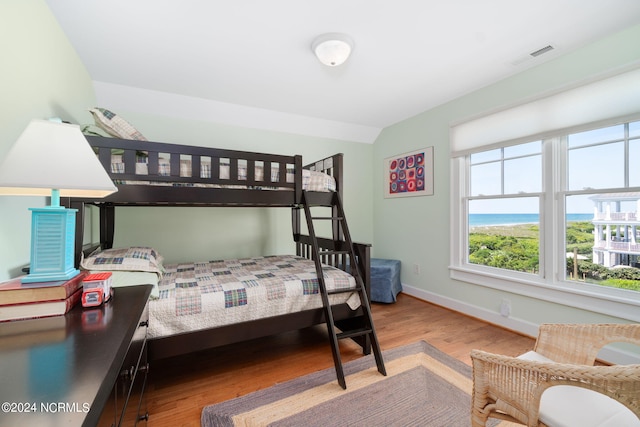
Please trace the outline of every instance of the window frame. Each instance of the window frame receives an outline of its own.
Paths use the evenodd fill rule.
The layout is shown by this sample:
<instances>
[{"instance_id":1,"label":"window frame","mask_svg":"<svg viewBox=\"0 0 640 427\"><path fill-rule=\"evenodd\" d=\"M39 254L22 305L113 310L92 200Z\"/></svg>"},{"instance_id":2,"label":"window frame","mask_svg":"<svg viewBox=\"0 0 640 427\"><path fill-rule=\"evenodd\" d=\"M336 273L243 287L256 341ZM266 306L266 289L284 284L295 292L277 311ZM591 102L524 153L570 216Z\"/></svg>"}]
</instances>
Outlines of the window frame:
<instances>
[{"instance_id":1,"label":"window frame","mask_svg":"<svg viewBox=\"0 0 640 427\"><path fill-rule=\"evenodd\" d=\"M451 225L450 230L451 246L449 271L452 279L572 307L584 309L611 316L640 321L640 292L609 287L582 282L578 283L565 279L566 257L565 198L572 195L636 191L640 191L640 187L609 188L603 189L568 190L568 161L567 138L569 134L640 120L640 114L610 120L606 120L583 125L497 144L492 144L462 153L451 153ZM522 197L540 196L540 245L539 250L540 268L537 274L520 272L468 263L469 234L468 217L468 201L479 197L471 195L470 173L471 169L470 154L493 149L536 141L542 140L542 191L538 193L524 193ZM493 199L499 196L485 196ZM515 198L521 195L508 195Z\"/></svg>"}]
</instances>

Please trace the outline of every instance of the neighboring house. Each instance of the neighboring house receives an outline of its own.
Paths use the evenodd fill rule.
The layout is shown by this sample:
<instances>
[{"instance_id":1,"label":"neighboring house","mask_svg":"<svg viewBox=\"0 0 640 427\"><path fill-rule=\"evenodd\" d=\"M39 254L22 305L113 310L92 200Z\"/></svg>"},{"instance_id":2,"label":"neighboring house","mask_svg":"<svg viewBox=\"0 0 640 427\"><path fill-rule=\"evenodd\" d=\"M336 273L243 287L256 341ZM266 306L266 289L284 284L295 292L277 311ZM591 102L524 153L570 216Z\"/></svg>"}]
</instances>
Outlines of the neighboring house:
<instances>
[{"instance_id":1,"label":"neighboring house","mask_svg":"<svg viewBox=\"0 0 640 427\"><path fill-rule=\"evenodd\" d=\"M589 198L595 202L593 223L595 227L594 232L593 263L602 265L606 267L623 266L629 266L638 267L640 254L640 219L637 214L640 210L640 193L636 192L613 193L598 195Z\"/></svg>"}]
</instances>

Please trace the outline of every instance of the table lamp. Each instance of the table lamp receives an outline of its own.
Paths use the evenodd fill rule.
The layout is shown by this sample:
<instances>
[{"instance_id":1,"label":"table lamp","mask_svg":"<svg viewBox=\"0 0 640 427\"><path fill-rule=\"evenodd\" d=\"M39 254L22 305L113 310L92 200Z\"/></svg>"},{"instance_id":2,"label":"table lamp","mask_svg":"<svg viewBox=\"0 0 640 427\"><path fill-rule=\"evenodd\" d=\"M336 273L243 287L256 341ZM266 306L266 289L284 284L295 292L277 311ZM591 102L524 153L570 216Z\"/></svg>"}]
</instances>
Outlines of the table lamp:
<instances>
[{"instance_id":1,"label":"table lamp","mask_svg":"<svg viewBox=\"0 0 640 427\"><path fill-rule=\"evenodd\" d=\"M39 208L29 208L32 212L31 246L29 274L21 279L23 283L58 281L70 279L80 272L74 267L75 222L76 210L60 206L60 197L104 197L118 191L77 125L67 124L58 121L33 119L10 150L0 166L0 195L51 196L50 206Z\"/></svg>"}]
</instances>

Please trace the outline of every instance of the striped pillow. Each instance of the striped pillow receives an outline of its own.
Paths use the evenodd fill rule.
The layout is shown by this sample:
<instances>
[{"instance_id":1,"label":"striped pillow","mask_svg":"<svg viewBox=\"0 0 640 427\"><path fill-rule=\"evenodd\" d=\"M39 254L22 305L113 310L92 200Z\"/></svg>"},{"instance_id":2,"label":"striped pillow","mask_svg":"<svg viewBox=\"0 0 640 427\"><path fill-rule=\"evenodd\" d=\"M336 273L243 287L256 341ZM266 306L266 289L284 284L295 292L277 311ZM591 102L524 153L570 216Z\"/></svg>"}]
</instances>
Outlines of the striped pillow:
<instances>
[{"instance_id":1,"label":"striped pillow","mask_svg":"<svg viewBox=\"0 0 640 427\"><path fill-rule=\"evenodd\" d=\"M163 273L162 258L153 248L147 247L130 247L104 250L97 250L90 255L86 259L82 258L80 266L84 269L94 271L127 271L154 272L161 275Z\"/></svg>"},{"instance_id":2,"label":"striped pillow","mask_svg":"<svg viewBox=\"0 0 640 427\"><path fill-rule=\"evenodd\" d=\"M132 125L122 118L114 113L106 109L97 107L89 110L93 115L96 125L104 130L112 136L125 139L148 141L137 129L135 129Z\"/></svg>"}]
</instances>

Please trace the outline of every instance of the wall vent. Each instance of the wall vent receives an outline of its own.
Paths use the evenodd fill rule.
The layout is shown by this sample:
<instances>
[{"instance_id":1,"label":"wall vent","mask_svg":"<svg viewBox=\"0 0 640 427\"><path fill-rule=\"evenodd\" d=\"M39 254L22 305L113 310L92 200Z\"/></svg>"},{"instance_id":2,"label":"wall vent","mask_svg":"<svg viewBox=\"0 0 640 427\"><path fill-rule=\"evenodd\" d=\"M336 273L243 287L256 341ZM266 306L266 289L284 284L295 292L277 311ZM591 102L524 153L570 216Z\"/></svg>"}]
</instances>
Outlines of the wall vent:
<instances>
[{"instance_id":1,"label":"wall vent","mask_svg":"<svg viewBox=\"0 0 640 427\"><path fill-rule=\"evenodd\" d=\"M551 45L547 45L547 46L541 48L535 51L530 53L529 55L533 57L537 57L541 55L554 49L555 48Z\"/></svg>"}]
</instances>

